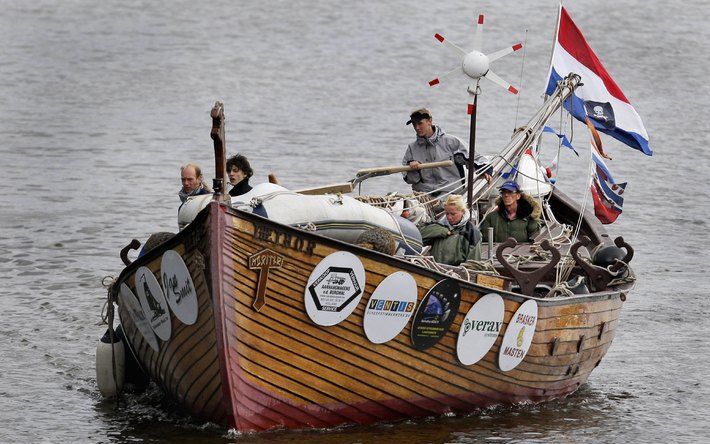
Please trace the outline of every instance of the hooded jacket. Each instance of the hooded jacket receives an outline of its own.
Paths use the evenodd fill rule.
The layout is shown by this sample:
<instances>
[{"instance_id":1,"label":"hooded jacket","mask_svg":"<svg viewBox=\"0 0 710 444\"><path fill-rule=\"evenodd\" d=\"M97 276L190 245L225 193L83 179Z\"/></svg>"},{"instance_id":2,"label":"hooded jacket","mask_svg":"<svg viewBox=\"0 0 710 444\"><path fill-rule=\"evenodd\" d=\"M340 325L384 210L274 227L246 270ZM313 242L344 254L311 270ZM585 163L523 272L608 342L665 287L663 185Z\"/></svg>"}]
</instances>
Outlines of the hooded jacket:
<instances>
[{"instance_id":1,"label":"hooded jacket","mask_svg":"<svg viewBox=\"0 0 710 444\"><path fill-rule=\"evenodd\" d=\"M518 242L527 242L531 241L533 236L539 229L541 225L540 219L542 212L540 205L533 197L525 193L521 193L521 197L518 201L518 205L515 219L509 219L503 203L500 197L496 200L496 209L488 214L484 219L480 227L484 241L488 241L488 227L493 227L494 233L494 242L503 242L512 236Z\"/></svg>"},{"instance_id":2,"label":"hooded jacket","mask_svg":"<svg viewBox=\"0 0 710 444\"><path fill-rule=\"evenodd\" d=\"M450 265L458 265L468 260L480 260L481 254L481 233L475 225L470 219L470 214L467 210L461 221L457 224L452 226L444 216L435 223L428 224L420 228L424 245L431 245L430 253L437 262Z\"/></svg>"},{"instance_id":3,"label":"hooded jacket","mask_svg":"<svg viewBox=\"0 0 710 444\"><path fill-rule=\"evenodd\" d=\"M468 156L468 150L460 139L447 134L438 126L434 126L434 134L429 138L417 136L416 140L409 144L402 160L403 165L407 165L410 161L414 160L424 163L453 160L455 154L461 154L465 157ZM438 189L448 184L452 184L439 192L454 190L462 184L458 181L463 177L463 169L454 164L448 167L440 167L415 171L404 172L404 181L412 185L413 191L428 192Z\"/></svg>"}]
</instances>

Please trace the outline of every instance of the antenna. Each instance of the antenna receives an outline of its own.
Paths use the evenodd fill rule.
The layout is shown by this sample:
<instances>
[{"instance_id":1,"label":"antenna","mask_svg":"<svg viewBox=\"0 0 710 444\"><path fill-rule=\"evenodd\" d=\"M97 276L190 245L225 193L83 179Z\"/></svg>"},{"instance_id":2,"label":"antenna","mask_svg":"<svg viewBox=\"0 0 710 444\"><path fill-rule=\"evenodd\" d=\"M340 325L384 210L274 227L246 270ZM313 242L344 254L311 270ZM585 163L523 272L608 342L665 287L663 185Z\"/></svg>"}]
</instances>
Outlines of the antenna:
<instances>
[{"instance_id":1,"label":"antenna","mask_svg":"<svg viewBox=\"0 0 710 444\"><path fill-rule=\"evenodd\" d=\"M515 94L518 94L518 90L493 72L490 68L490 63L522 48L522 43L518 43L490 54L483 54L482 49L484 14L479 14L473 44L473 51L467 52L438 33L434 37L462 58L461 66L454 69L430 81L429 85L433 87L439 84L444 80L455 75L463 74L475 82L475 86L468 86L467 90L473 97L473 104L468 104L468 112L471 116L470 125L469 154L468 162L467 197L468 209L473 210L473 181L474 171L477 99L480 92L479 82L481 78L485 78Z\"/></svg>"}]
</instances>

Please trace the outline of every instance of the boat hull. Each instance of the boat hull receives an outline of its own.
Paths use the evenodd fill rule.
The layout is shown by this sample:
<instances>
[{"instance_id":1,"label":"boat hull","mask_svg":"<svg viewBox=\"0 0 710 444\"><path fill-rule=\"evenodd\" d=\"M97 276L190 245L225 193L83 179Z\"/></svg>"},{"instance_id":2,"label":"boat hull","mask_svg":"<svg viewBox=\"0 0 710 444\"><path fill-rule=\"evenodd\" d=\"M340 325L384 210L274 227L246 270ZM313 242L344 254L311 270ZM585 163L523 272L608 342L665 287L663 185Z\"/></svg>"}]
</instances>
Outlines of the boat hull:
<instances>
[{"instance_id":1,"label":"boat hull","mask_svg":"<svg viewBox=\"0 0 710 444\"><path fill-rule=\"evenodd\" d=\"M197 417L245 431L258 431L276 428L318 428L466 412L498 405L536 403L567 396L584 383L612 344L625 295L616 290L564 298L538 299L537 323L530 347L522 362L512 370L501 372L498 361L503 335L517 309L530 298L457 280L461 290L460 305L451 325L439 342L423 351L412 346L412 321L391 340L378 345L369 340L362 326L368 299L388 275L403 271L415 278L418 303L439 282L450 277L402 260L283 225L215 203L211 203L186 230L126 268L117 281L135 291L134 276L139 265L148 267L160 282L161 254L172 249L182 256L194 282L199 309L196 323L186 326L171 313L172 337L160 342L157 352L148 345L123 303L118 308L131 347L142 366L163 389ZM363 295L352 313L334 326L316 325L303 306L312 271L328 256L342 250L357 256L365 271ZM489 292L501 294L504 304L503 327L491 349L474 365L463 365L457 358L457 339L465 316L474 303ZM272 268L253 267L259 254L279 258Z\"/></svg>"}]
</instances>

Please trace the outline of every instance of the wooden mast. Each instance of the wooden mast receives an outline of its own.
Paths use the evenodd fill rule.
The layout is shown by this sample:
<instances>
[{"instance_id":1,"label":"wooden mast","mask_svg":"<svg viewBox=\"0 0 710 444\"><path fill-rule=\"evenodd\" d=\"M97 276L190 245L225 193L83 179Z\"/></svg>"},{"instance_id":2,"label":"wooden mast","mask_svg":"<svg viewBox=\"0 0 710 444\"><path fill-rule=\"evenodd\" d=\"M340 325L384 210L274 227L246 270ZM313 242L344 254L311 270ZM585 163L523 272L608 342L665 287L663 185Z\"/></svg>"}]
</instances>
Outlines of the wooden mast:
<instances>
[{"instance_id":1,"label":"wooden mast","mask_svg":"<svg viewBox=\"0 0 710 444\"><path fill-rule=\"evenodd\" d=\"M211 134L214 144L215 168L215 178L213 179L214 199L220 201L227 200L227 196L225 184L226 172L226 147L224 121L224 111L222 102L216 101L211 111L212 125Z\"/></svg>"}]
</instances>

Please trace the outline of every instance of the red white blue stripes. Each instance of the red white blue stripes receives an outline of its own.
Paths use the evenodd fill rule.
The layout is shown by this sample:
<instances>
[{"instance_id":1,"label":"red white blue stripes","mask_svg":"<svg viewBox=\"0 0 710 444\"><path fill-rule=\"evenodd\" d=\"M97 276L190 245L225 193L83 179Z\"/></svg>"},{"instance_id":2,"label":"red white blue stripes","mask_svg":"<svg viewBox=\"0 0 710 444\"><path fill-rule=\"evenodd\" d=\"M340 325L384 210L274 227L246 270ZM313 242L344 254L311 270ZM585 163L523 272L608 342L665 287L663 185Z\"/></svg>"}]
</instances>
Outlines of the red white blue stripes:
<instances>
[{"instance_id":1,"label":"red white blue stripes","mask_svg":"<svg viewBox=\"0 0 710 444\"><path fill-rule=\"evenodd\" d=\"M571 73L580 74L583 85L577 89L571 99L565 103L565 107L574 117L583 122L589 117L597 129L648 155L652 155L648 140L648 135L641 119L619 87L614 81L604 67L564 8L560 6L560 12L557 37L554 46L547 91L548 96L554 91L557 82ZM585 102L611 107L611 120L594 119L594 114L590 112L590 106L585 107Z\"/></svg>"},{"instance_id":2,"label":"red white blue stripes","mask_svg":"<svg viewBox=\"0 0 710 444\"><path fill-rule=\"evenodd\" d=\"M604 224L609 224L614 222L622 212L624 199L622 196L625 190L627 183L617 183L613 177L603 158L601 146L597 145L600 141L595 128L589 127L592 133L591 144L591 157L594 164L592 177L591 192L593 198L595 215Z\"/></svg>"}]
</instances>

